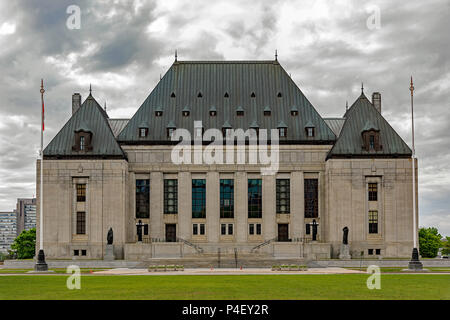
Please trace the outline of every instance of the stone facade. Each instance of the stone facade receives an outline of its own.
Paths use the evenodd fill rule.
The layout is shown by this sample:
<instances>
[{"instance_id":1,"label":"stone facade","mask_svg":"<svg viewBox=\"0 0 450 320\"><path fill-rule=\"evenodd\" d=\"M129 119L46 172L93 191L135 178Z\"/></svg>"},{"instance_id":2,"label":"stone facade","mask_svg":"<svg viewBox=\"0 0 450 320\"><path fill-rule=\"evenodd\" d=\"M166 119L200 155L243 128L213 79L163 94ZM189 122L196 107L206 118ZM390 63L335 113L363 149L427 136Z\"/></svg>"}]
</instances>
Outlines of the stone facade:
<instances>
[{"instance_id":1,"label":"stone facade","mask_svg":"<svg viewBox=\"0 0 450 320\"><path fill-rule=\"evenodd\" d=\"M384 257L409 257L412 246L412 190L411 160L391 158L381 159L325 159L331 145L290 145L280 147L280 168L276 175L261 176L259 165L175 165L170 161L172 146L123 146L129 160L44 160L44 247L48 258L74 258L74 250L80 250L77 259L104 259L107 232L111 226L114 231L114 247L116 259L142 260L153 258L214 255L220 250L223 255L233 255L235 249L241 254L261 254L274 257L323 258L338 257L342 238L342 228L348 225L350 250L353 257L359 257L361 250L366 257L370 249ZM312 221L304 216L304 178L317 178L319 182L319 217L315 219L318 224L317 242L311 242L311 235L305 235L305 224ZM135 218L135 191L136 179L150 179L150 219L143 221L149 225L149 233L138 244L136 226L139 219ZM262 178L262 219L247 217L247 182L248 178ZM219 182L221 178L234 179L235 218L221 219ZM206 219L192 219L191 179L206 179ZM290 178L290 214L277 214L275 206L276 201L275 178ZM178 214L164 214L163 183L164 178L178 179ZM378 234L368 234L368 211L375 208L379 213ZM77 236L75 229L77 211L86 211L86 234ZM175 224L177 237L187 242L165 243L165 224ZM277 236L279 222L288 224L290 242L271 241ZM81 204L76 201L76 183L86 183L86 202ZM378 182L378 201L368 201L368 182ZM192 235L192 223L205 223L205 235ZM219 226L223 223L235 225L233 235L221 235ZM260 223L262 227L261 235L249 235L248 223ZM38 160L37 173L38 209L40 196L40 163ZM201 247L201 254L192 246ZM261 248L253 249L262 243Z\"/></svg>"}]
</instances>

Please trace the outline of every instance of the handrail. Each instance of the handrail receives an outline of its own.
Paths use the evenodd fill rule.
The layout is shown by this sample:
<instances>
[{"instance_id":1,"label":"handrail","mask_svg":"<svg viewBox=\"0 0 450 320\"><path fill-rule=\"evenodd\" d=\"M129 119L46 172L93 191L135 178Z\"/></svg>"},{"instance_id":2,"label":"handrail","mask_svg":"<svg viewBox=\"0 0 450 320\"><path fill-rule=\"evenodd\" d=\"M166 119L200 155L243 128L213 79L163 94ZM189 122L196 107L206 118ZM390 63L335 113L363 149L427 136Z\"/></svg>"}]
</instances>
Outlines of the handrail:
<instances>
[{"instance_id":1,"label":"handrail","mask_svg":"<svg viewBox=\"0 0 450 320\"><path fill-rule=\"evenodd\" d=\"M177 242L182 242L187 245L193 247L197 252L198 253L203 253L203 249L197 245L194 244L186 240L181 238L177 238Z\"/></svg>"},{"instance_id":2,"label":"handrail","mask_svg":"<svg viewBox=\"0 0 450 320\"><path fill-rule=\"evenodd\" d=\"M278 238L279 237L275 237L275 238L267 240L251 249L251 253L252 252L272 242L277 240Z\"/></svg>"}]
</instances>

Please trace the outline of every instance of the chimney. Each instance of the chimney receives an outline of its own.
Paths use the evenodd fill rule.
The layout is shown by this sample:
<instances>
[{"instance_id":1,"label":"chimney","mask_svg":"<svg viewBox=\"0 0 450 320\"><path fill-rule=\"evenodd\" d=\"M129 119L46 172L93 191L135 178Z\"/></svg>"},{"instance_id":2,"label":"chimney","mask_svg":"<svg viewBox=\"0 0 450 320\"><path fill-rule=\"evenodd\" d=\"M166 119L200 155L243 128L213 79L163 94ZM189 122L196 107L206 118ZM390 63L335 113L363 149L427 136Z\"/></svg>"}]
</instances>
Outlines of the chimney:
<instances>
[{"instance_id":1,"label":"chimney","mask_svg":"<svg viewBox=\"0 0 450 320\"><path fill-rule=\"evenodd\" d=\"M381 113L381 94L378 92L373 92L372 97L372 103L375 108Z\"/></svg>"},{"instance_id":2,"label":"chimney","mask_svg":"<svg viewBox=\"0 0 450 320\"><path fill-rule=\"evenodd\" d=\"M74 93L72 96L72 116L81 106L81 97L80 93Z\"/></svg>"}]
</instances>

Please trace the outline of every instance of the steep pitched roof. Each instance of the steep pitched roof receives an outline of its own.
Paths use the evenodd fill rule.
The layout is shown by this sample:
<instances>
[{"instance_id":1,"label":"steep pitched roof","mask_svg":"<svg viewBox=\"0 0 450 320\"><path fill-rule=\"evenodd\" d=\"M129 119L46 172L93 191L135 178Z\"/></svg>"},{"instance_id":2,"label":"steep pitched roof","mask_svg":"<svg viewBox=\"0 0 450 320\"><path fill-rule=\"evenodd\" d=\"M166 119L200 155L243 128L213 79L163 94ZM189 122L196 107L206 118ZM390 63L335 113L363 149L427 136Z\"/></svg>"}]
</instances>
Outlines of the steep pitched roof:
<instances>
[{"instance_id":1,"label":"steep pitched roof","mask_svg":"<svg viewBox=\"0 0 450 320\"><path fill-rule=\"evenodd\" d=\"M49 157L65 157L69 156L90 157L96 156L107 157L117 157L124 158L125 156L121 148L117 142L109 123L109 117L105 111L90 94L78 110L72 116L58 133L47 146L44 150L44 156ZM92 132L92 145L93 149L82 154L72 150L75 140L75 131L81 129Z\"/></svg>"},{"instance_id":2,"label":"steep pitched roof","mask_svg":"<svg viewBox=\"0 0 450 320\"><path fill-rule=\"evenodd\" d=\"M345 122L340 132L339 137L335 144L330 151L327 158L338 157L364 157L411 156L412 152L408 146L371 103L363 93L346 112L346 117ZM362 146L363 142L362 137L362 132L368 128L379 130L380 137L380 141L382 148L380 151L366 151Z\"/></svg>"},{"instance_id":3,"label":"steep pitched roof","mask_svg":"<svg viewBox=\"0 0 450 320\"><path fill-rule=\"evenodd\" d=\"M233 128L240 128L247 130L254 122L259 124L261 129L276 129L280 120L284 120L288 128L286 141L294 141L300 143L334 143L336 136L312 105L277 61L179 61L174 63L116 139L123 143L167 141L166 127L171 120L177 128L184 128L193 133L194 121L202 120L204 129L217 128L228 121ZM145 138L138 138L138 125L145 120L149 125L149 135ZM309 122L313 123L316 129L314 139L306 138L305 124ZM154 117L154 110L161 107L165 110L161 117ZM217 107L217 114L214 118L209 115L209 111L212 106ZM241 105L245 111L243 116L236 116L236 109ZM263 109L267 106L271 109L271 117L264 117ZM190 110L190 114L187 118L182 116L182 111L187 105ZM296 116L291 116L290 111L294 106L300 113ZM202 92L202 97L198 97L198 92Z\"/></svg>"}]
</instances>

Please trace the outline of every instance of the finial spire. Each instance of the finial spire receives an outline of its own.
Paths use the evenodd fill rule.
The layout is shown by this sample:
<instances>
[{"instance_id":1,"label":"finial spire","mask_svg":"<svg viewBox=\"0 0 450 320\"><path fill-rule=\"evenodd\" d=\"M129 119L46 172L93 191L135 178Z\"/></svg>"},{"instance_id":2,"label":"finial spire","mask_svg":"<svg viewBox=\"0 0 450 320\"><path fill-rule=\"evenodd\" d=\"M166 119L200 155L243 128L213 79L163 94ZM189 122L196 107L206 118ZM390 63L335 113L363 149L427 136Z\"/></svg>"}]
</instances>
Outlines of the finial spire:
<instances>
[{"instance_id":1,"label":"finial spire","mask_svg":"<svg viewBox=\"0 0 450 320\"><path fill-rule=\"evenodd\" d=\"M177 62L177 50L175 50L175 62Z\"/></svg>"},{"instance_id":2,"label":"finial spire","mask_svg":"<svg viewBox=\"0 0 450 320\"><path fill-rule=\"evenodd\" d=\"M41 79L41 86L40 93L43 94L45 92L43 83L43 79Z\"/></svg>"},{"instance_id":3,"label":"finial spire","mask_svg":"<svg viewBox=\"0 0 450 320\"><path fill-rule=\"evenodd\" d=\"M411 96L413 96L414 87L413 83L413 79L411 75L411 79L410 86Z\"/></svg>"},{"instance_id":4,"label":"finial spire","mask_svg":"<svg viewBox=\"0 0 450 320\"><path fill-rule=\"evenodd\" d=\"M363 81L361 84L361 94L364 94L364 90Z\"/></svg>"},{"instance_id":5,"label":"finial spire","mask_svg":"<svg viewBox=\"0 0 450 320\"><path fill-rule=\"evenodd\" d=\"M104 107L105 113L107 110L106 101L105 100Z\"/></svg>"},{"instance_id":6,"label":"finial spire","mask_svg":"<svg viewBox=\"0 0 450 320\"><path fill-rule=\"evenodd\" d=\"M348 111L348 100L346 100L346 111Z\"/></svg>"},{"instance_id":7,"label":"finial spire","mask_svg":"<svg viewBox=\"0 0 450 320\"><path fill-rule=\"evenodd\" d=\"M277 61L278 56L277 52L277 48L275 51L275 61Z\"/></svg>"},{"instance_id":8,"label":"finial spire","mask_svg":"<svg viewBox=\"0 0 450 320\"><path fill-rule=\"evenodd\" d=\"M92 92L92 87L90 83L89 92L90 96Z\"/></svg>"}]
</instances>

